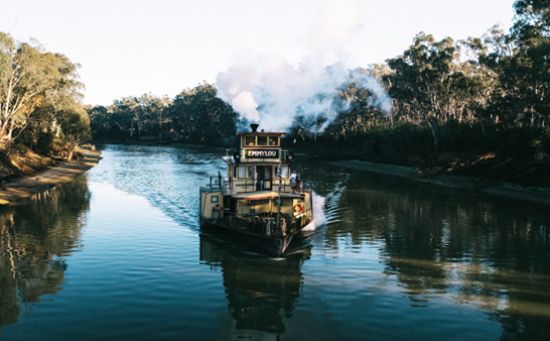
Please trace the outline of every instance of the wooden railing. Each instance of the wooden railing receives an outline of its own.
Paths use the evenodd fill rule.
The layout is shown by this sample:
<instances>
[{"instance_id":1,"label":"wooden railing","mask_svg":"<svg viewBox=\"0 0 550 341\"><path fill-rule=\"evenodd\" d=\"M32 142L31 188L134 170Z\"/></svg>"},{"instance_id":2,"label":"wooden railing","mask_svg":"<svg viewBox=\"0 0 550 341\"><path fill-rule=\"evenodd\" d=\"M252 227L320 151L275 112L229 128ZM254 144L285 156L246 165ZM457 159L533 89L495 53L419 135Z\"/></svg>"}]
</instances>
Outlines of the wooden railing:
<instances>
[{"instance_id":1,"label":"wooden railing","mask_svg":"<svg viewBox=\"0 0 550 341\"><path fill-rule=\"evenodd\" d=\"M270 213L249 215L240 216L234 213L227 211L223 213L223 218L228 225L237 229L244 229L253 233L264 234L272 236L278 233L290 233L300 228L300 219L306 219L306 221L312 221L312 210L309 209L304 211L298 216L287 214ZM279 224L277 224L277 217L279 217ZM269 228L267 228L268 222L269 224Z\"/></svg>"},{"instance_id":2,"label":"wooden railing","mask_svg":"<svg viewBox=\"0 0 550 341\"><path fill-rule=\"evenodd\" d=\"M223 188L225 189L224 193L233 195L238 194L247 193L251 193L259 191L269 191L285 193L295 193L299 192L303 190L303 185L298 188L292 188L289 181L284 180L280 183L278 179L267 180L247 179L238 179L232 181L224 180Z\"/></svg>"}]
</instances>

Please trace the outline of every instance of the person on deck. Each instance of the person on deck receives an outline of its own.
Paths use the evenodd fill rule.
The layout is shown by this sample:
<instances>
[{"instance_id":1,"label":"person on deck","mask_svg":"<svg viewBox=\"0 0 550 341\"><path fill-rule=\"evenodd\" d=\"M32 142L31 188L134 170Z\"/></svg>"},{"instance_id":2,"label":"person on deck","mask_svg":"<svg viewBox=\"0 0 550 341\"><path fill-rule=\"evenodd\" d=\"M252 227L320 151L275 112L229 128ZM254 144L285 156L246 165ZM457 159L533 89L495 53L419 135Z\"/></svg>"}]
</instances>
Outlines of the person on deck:
<instances>
[{"instance_id":1,"label":"person on deck","mask_svg":"<svg viewBox=\"0 0 550 341\"><path fill-rule=\"evenodd\" d=\"M296 191L297 187L297 174L294 170L291 174L290 179L290 185L292 190L295 191Z\"/></svg>"}]
</instances>

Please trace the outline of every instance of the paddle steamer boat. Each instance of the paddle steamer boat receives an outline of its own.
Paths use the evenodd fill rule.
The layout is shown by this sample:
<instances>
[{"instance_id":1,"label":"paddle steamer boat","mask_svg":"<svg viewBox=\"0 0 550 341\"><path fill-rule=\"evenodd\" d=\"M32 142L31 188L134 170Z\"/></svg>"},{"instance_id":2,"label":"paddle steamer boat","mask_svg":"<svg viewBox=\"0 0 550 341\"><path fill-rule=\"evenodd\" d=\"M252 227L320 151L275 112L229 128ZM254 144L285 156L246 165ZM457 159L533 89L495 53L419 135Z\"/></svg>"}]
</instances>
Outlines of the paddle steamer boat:
<instances>
[{"instance_id":1,"label":"paddle steamer boat","mask_svg":"<svg viewBox=\"0 0 550 341\"><path fill-rule=\"evenodd\" d=\"M299 175L292 168L295 154L280 147L284 133L257 131L259 125L251 123L251 131L239 134L239 150L231 154L229 150L224 158L227 165L227 177L223 177L219 171L216 177L211 177L208 185L200 188L200 215L201 225L215 227L230 234L261 252L275 257L282 256L295 236L306 226L313 221L312 192L304 189Z\"/></svg>"}]
</instances>

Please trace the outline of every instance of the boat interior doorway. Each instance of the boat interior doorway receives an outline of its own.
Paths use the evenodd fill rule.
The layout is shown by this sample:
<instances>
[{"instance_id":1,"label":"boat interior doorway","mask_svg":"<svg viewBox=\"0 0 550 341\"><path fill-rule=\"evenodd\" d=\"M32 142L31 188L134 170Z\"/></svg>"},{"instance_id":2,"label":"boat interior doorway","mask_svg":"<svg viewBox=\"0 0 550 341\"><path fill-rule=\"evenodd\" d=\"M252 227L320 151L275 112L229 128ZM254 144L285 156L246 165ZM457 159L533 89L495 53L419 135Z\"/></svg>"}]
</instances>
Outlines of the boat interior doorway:
<instances>
[{"instance_id":1,"label":"boat interior doorway","mask_svg":"<svg viewBox=\"0 0 550 341\"><path fill-rule=\"evenodd\" d=\"M256 178L257 180L256 185L256 189L257 191L268 190L272 190L272 182L273 170L273 166L257 166L256 169Z\"/></svg>"}]
</instances>

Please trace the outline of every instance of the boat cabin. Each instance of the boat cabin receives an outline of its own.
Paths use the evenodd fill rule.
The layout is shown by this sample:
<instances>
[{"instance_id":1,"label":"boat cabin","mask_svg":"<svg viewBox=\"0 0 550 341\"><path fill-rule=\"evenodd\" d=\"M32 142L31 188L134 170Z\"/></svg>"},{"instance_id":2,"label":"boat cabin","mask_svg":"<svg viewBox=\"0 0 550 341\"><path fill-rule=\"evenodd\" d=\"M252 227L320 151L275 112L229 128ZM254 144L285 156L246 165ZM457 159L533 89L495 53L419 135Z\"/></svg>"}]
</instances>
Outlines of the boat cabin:
<instances>
[{"instance_id":1,"label":"boat cabin","mask_svg":"<svg viewBox=\"0 0 550 341\"><path fill-rule=\"evenodd\" d=\"M312 199L312 191L302 189L299 175L291 169L294 156L291 152L282 149L281 141L284 133L257 131L258 125L252 123L250 131L239 134L239 143L237 152L227 152L224 158L227 165L227 177L223 178L219 171L217 177L211 177L209 186L200 188L200 197L201 225L210 225L239 236L267 254L279 256L285 252L293 237L313 220Z\"/></svg>"},{"instance_id":2,"label":"boat cabin","mask_svg":"<svg viewBox=\"0 0 550 341\"><path fill-rule=\"evenodd\" d=\"M286 134L273 132L256 132L257 126L254 127L252 132L240 133L240 145L239 152L235 153L232 158L225 158L228 165L228 177L231 194L248 193L258 191L270 191L278 188L280 178L284 187L288 187L290 184L289 152L281 149L281 138Z\"/></svg>"},{"instance_id":3,"label":"boat cabin","mask_svg":"<svg viewBox=\"0 0 550 341\"><path fill-rule=\"evenodd\" d=\"M252 124L252 131L239 134L239 150L233 153L227 152L224 158L227 164L227 178L223 179L220 173L217 178L211 178L210 190L204 188L201 203L202 218L213 219L231 216L244 219L261 220L268 220L275 215L284 215L292 219L311 217L311 192L302 190L299 175L291 170L291 165L294 155L287 150L282 149L281 141L286 133L257 131L258 125Z\"/></svg>"}]
</instances>

